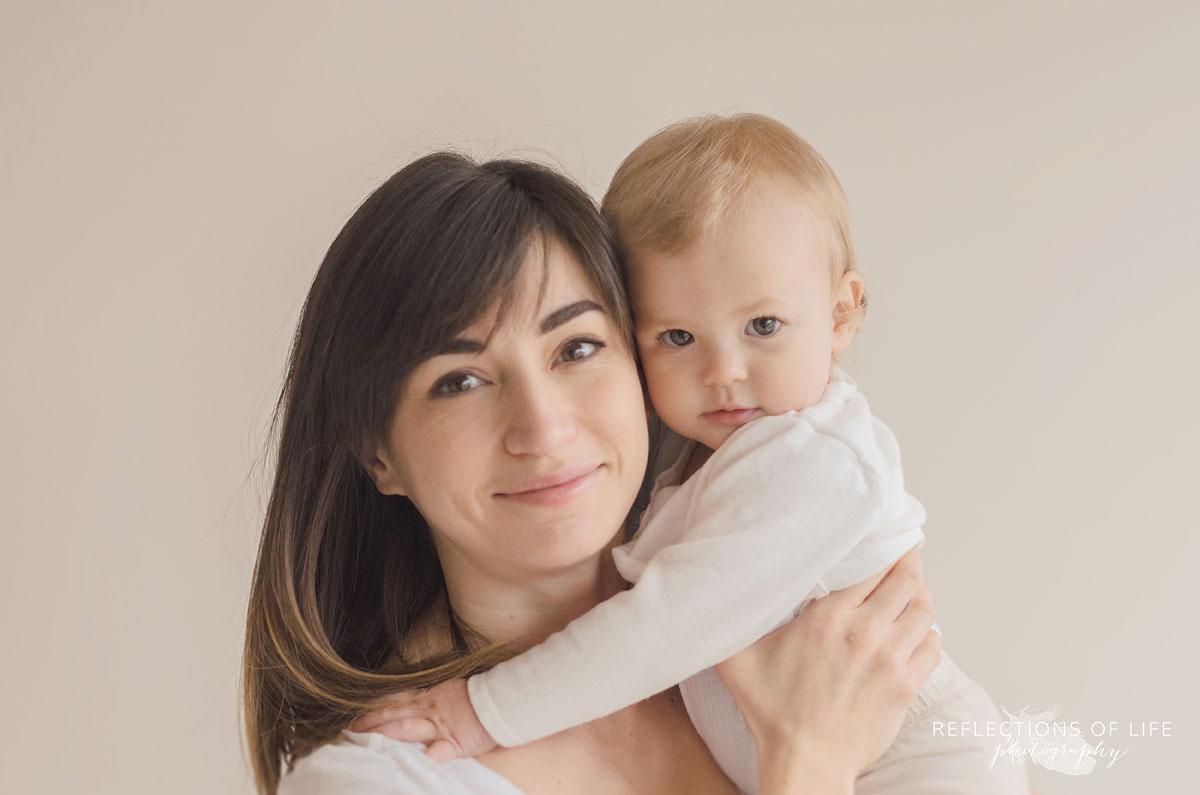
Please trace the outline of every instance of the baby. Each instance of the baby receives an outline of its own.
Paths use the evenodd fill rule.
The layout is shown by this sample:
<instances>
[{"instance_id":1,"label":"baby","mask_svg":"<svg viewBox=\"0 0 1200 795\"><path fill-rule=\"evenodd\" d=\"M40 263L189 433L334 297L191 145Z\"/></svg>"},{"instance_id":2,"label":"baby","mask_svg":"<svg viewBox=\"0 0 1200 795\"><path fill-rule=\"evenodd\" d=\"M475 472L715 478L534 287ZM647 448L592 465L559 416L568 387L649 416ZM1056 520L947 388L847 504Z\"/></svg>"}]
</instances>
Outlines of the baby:
<instances>
[{"instance_id":1,"label":"baby","mask_svg":"<svg viewBox=\"0 0 1200 795\"><path fill-rule=\"evenodd\" d=\"M619 572L635 586L596 607L539 645L467 681L442 684L408 704L401 739L425 741L435 759L476 754L498 745L516 746L585 723L679 684L691 718L721 767L742 792L757 793L757 766L753 738L712 667L791 618L809 601L884 571L923 539L924 509L904 488L897 441L834 361L852 343L866 305L863 279L856 270L845 195L825 160L789 128L765 116L746 115L685 120L645 140L620 166L602 206L622 246L636 325L637 345L655 413L678 436L670 465L657 477L637 535L614 553ZM945 656L911 708L893 748L858 778L857 792L988 793L1029 792L1022 768L992 762L996 738L948 737L934 722L1001 720L988 695Z\"/></svg>"}]
</instances>

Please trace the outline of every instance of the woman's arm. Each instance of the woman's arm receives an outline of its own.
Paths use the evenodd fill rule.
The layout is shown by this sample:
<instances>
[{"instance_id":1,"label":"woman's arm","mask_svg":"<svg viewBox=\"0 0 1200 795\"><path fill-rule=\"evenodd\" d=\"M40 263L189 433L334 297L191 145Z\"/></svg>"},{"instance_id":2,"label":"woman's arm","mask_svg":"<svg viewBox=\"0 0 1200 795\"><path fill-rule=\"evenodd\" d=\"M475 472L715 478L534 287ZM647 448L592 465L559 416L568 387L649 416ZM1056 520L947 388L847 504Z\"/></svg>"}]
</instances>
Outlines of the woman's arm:
<instances>
[{"instance_id":1,"label":"woman's arm","mask_svg":"<svg viewBox=\"0 0 1200 795\"><path fill-rule=\"evenodd\" d=\"M755 738L759 751L760 794L769 795L788 793L853 793L854 778L885 751L897 734L906 709L940 660L940 637L931 628L935 615L930 595L924 587L919 552L906 554L890 571L811 603L796 619L716 667L734 697Z\"/></svg>"}]
</instances>

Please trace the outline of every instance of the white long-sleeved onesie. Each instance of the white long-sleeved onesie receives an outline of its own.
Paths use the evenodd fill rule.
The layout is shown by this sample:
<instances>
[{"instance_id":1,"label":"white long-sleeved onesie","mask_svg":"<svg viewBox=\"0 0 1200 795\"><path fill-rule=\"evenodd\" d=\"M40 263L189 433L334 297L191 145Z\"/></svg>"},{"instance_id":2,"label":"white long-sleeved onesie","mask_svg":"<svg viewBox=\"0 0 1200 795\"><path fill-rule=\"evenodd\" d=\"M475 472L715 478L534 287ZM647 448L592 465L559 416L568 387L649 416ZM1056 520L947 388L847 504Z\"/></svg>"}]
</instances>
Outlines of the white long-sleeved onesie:
<instances>
[{"instance_id":1,"label":"white long-sleeved onesie","mask_svg":"<svg viewBox=\"0 0 1200 795\"><path fill-rule=\"evenodd\" d=\"M874 416L852 380L837 370L819 403L801 411L760 418L736 430L690 479L676 486L687 457L686 452L659 479L637 536L614 552L619 572L635 586L606 600L539 645L468 681L470 699L483 725L502 746L519 745L606 715L679 683L731 656L795 615L807 600L853 584L885 569L922 541L925 513L919 502L904 491L898 446L890 430ZM715 748L718 760L743 791L756 791L752 761L745 774L730 769ZM724 699L709 699L717 711L733 708L726 692ZM730 747L725 755L746 762L744 748ZM705 709L693 696L688 710ZM721 687L714 674L704 688Z\"/></svg>"}]
</instances>

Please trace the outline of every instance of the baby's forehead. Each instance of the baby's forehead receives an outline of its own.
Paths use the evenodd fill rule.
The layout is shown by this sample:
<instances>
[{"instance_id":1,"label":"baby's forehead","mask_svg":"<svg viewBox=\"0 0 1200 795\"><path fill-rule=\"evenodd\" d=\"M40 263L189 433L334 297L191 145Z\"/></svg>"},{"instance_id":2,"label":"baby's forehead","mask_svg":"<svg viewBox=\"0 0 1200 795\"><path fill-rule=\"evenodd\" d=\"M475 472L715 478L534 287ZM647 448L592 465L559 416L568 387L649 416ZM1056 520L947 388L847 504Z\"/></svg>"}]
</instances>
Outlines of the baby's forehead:
<instances>
[{"instance_id":1,"label":"baby's forehead","mask_svg":"<svg viewBox=\"0 0 1200 795\"><path fill-rule=\"evenodd\" d=\"M697 209L676 221L670 245L655 250L633 251L634 259L674 254L694 245L711 245L767 214L776 216L785 215L801 221L812 235L827 241L837 234L836 213L812 189L785 175L758 175L742 184L709 197L701 197L694 200Z\"/></svg>"},{"instance_id":2,"label":"baby's forehead","mask_svg":"<svg viewBox=\"0 0 1200 795\"><path fill-rule=\"evenodd\" d=\"M636 302L648 291L661 292L686 291L687 282L713 280L722 282L731 293L740 285L760 285L769 290L773 282L794 286L799 282L810 288L814 280L836 282L838 264L833 225L801 203L794 202L748 204L738 212L728 213L706 228L697 231L672 250L628 251L626 272L631 294Z\"/></svg>"},{"instance_id":3,"label":"baby's forehead","mask_svg":"<svg viewBox=\"0 0 1200 795\"><path fill-rule=\"evenodd\" d=\"M719 210L701 219L691 237L711 236L726 233L731 229L749 222L765 213L777 214L784 213L801 219L816 234L833 234L836 223L833 212L824 199L810 186L803 185L788 175L763 174L751 178L734 194L727 197L720 203Z\"/></svg>"},{"instance_id":4,"label":"baby's forehead","mask_svg":"<svg viewBox=\"0 0 1200 795\"><path fill-rule=\"evenodd\" d=\"M693 265L689 259L649 263L642 277L635 280L631 291L635 322L639 328L661 325L685 327L695 331L712 324L736 321L735 325L757 315L773 315L794 319L827 301L832 293L833 285L826 262L794 262L779 258L771 262L724 260L718 256Z\"/></svg>"}]
</instances>

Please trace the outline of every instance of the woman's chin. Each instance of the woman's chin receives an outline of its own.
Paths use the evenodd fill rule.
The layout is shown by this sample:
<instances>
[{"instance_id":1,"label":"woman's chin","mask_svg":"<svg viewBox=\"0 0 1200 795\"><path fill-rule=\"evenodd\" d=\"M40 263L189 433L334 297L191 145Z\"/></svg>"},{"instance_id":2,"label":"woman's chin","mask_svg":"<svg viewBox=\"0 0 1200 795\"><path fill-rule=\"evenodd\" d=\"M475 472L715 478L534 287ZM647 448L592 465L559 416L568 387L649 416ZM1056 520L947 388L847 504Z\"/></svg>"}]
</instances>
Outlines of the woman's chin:
<instances>
[{"instance_id":1,"label":"woman's chin","mask_svg":"<svg viewBox=\"0 0 1200 795\"><path fill-rule=\"evenodd\" d=\"M597 522L595 516L581 516L575 521L562 521L540 533L536 533L522 545L528 553L521 557L531 572L549 576L582 571L594 571L598 564L611 561L611 550L615 543L619 543L622 529L622 521Z\"/></svg>"}]
</instances>

